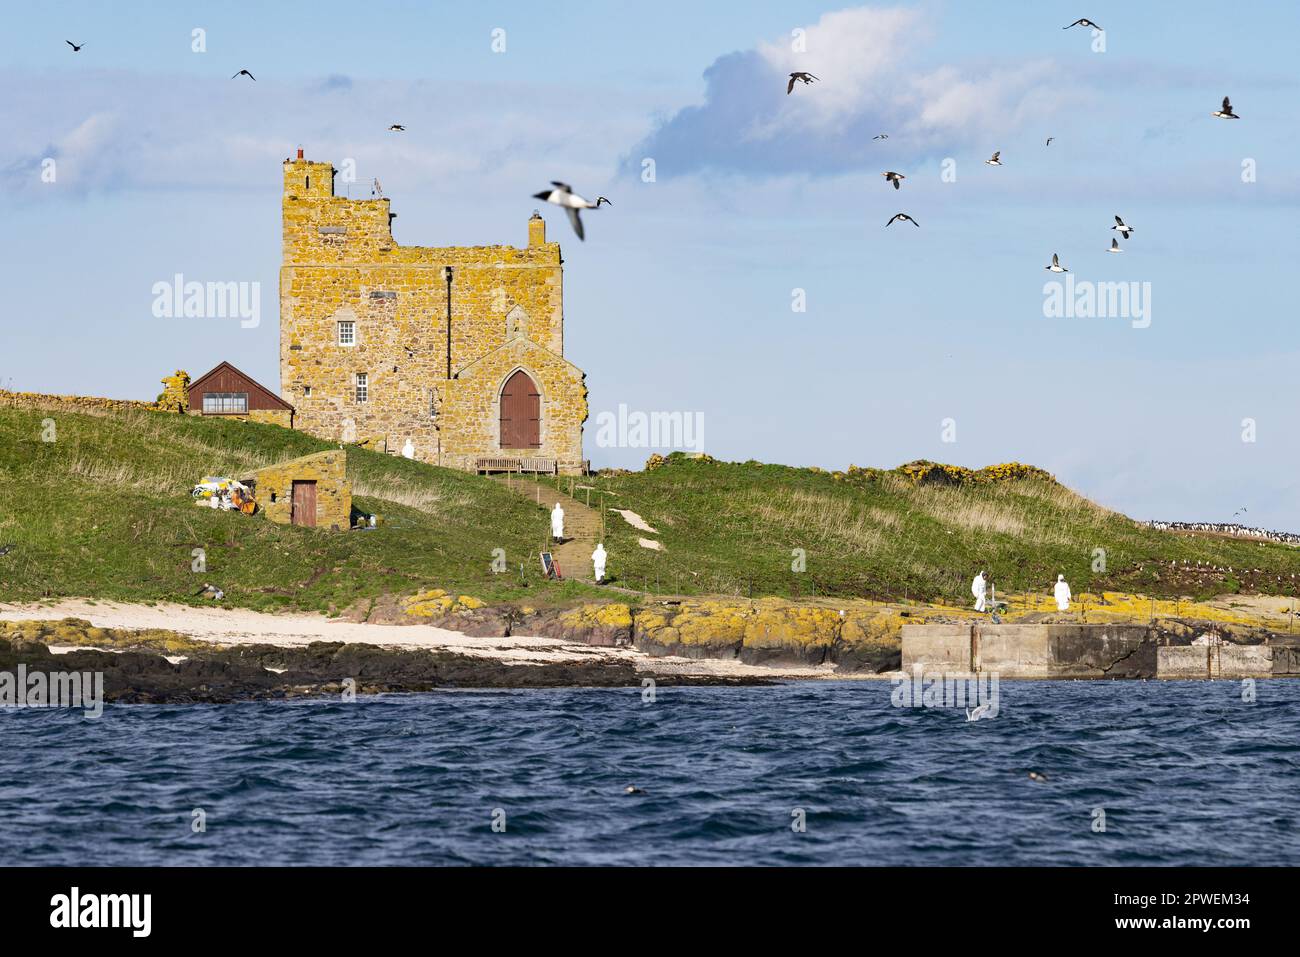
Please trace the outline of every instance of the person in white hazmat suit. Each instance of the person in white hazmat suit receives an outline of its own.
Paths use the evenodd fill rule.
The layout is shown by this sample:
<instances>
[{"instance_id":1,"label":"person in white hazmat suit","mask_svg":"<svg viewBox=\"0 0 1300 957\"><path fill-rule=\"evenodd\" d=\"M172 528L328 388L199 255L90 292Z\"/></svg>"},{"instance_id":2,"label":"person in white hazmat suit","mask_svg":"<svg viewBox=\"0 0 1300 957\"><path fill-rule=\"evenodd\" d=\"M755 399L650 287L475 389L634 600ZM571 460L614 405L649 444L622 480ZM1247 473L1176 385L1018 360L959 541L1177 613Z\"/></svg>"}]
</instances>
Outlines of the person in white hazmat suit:
<instances>
[{"instance_id":1,"label":"person in white hazmat suit","mask_svg":"<svg viewBox=\"0 0 1300 957\"><path fill-rule=\"evenodd\" d=\"M985 573L982 569L976 576L972 583L971 590L972 594L975 599L975 610L979 612L986 612L986 599L987 585Z\"/></svg>"},{"instance_id":2,"label":"person in white hazmat suit","mask_svg":"<svg viewBox=\"0 0 1300 957\"><path fill-rule=\"evenodd\" d=\"M563 541L563 534L564 512L558 500L551 514L552 537L556 541Z\"/></svg>"},{"instance_id":3,"label":"person in white hazmat suit","mask_svg":"<svg viewBox=\"0 0 1300 957\"><path fill-rule=\"evenodd\" d=\"M599 583L604 580L607 557L607 554L604 548L603 543L599 543L596 547L592 554L593 567L595 580Z\"/></svg>"},{"instance_id":4,"label":"person in white hazmat suit","mask_svg":"<svg viewBox=\"0 0 1300 957\"><path fill-rule=\"evenodd\" d=\"M1064 612L1068 611L1072 595L1069 585L1065 580L1063 574L1058 574L1058 579L1054 588L1054 596L1059 611Z\"/></svg>"}]
</instances>

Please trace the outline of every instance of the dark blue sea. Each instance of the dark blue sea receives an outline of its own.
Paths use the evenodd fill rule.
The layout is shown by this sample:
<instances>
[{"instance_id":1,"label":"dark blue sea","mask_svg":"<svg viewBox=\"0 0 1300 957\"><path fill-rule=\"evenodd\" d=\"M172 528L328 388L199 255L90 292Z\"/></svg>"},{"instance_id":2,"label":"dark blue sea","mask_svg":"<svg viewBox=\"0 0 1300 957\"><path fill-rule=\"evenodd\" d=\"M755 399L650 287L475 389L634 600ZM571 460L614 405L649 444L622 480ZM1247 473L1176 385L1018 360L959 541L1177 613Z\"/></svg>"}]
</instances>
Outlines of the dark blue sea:
<instances>
[{"instance_id":1,"label":"dark blue sea","mask_svg":"<svg viewBox=\"0 0 1300 957\"><path fill-rule=\"evenodd\" d=\"M1002 682L998 717L971 723L960 710L892 707L887 682L812 682L760 688L659 688L655 703L643 703L640 689L455 692L363 698L354 703L307 701L206 706L109 706L97 721L73 712L0 710L0 865L390 864L395 865L675 864L852 865L1294 865L1300 862L1300 681L1258 681L1256 702L1243 702L1240 682ZM206 830L194 832L195 809L202 811Z\"/></svg>"}]
</instances>

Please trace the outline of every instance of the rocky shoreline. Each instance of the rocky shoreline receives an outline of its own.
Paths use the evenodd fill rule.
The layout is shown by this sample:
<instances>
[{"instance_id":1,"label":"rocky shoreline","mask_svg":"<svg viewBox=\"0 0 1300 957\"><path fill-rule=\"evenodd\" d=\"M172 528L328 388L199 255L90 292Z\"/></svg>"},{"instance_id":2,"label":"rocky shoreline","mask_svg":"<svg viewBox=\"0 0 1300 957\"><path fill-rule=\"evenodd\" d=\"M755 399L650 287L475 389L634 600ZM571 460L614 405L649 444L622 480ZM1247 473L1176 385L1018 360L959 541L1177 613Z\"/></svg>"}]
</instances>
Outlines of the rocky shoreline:
<instances>
[{"instance_id":1,"label":"rocky shoreline","mask_svg":"<svg viewBox=\"0 0 1300 957\"><path fill-rule=\"evenodd\" d=\"M637 669L634 662L595 656L589 661L510 664L491 658L430 649L394 649L353 642L317 642L301 647L250 644L224 648L178 636L165 639L172 647L148 647L158 636L149 636L141 647L130 633L107 635L97 628L96 644L123 645L125 650L75 649L54 653L46 641L24 636L22 627L0 634L0 671L12 671L24 664L27 673L83 672L102 673L105 702L165 704L210 703L370 694L429 692L442 689L515 689L573 687L641 687L648 677L661 686L686 685L739 686L771 684L768 678L661 673Z\"/></svg>"},{"instance_id":2,"label":"rocky shoreline","mask_svg":"<svg viewBox=\"0 0 1300 957\"><path fill-rule=\"evenodd\" d=\"M836 674L877 674L898 669L901 661L899 634L911 613L886 606L822 607L767 598L750 601L729 601L720 599L664 600L640 607L618 601L567 608L537 609L525 606L488 606L465 596L456 597L436 589L402 601L391 601L349 611L350 620L398 625L416 620L476 637L538 636L602 647L630 647L652 657L731 660L760 667L831 667Z\"/></svg>"}]
</instances>

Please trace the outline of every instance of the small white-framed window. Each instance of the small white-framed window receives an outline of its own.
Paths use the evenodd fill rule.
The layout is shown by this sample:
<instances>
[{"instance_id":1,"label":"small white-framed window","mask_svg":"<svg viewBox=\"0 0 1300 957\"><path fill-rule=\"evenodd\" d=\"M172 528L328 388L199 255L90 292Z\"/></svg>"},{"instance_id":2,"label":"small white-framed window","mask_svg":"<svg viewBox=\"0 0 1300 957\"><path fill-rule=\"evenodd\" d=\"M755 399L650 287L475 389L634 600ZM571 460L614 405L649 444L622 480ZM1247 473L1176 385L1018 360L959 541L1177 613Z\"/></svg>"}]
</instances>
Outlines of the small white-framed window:
<instances>
[{"instance_id":1,"label":"small white-framed window","mask_svg":"<svg viewBox=\"0 0 1300 957\"><path fill-rule=\"evenodd\" d=\"M359 372L355 374L355 386L354 390L355 400L358 403L364 403L368 401L368 374L363 372Z\"/></svg>"},{"instance_id":2,"label":"small white-framed window","mask_svg":"<svg viewBox=\"0 0 1300 957\"><path fill-rule=\"evenodd\" d=\"M340 346L350 347L356 345L356 336L355 321L349 320L342 320L337 323L337 341Z\"/></svg>"}]
</instances>

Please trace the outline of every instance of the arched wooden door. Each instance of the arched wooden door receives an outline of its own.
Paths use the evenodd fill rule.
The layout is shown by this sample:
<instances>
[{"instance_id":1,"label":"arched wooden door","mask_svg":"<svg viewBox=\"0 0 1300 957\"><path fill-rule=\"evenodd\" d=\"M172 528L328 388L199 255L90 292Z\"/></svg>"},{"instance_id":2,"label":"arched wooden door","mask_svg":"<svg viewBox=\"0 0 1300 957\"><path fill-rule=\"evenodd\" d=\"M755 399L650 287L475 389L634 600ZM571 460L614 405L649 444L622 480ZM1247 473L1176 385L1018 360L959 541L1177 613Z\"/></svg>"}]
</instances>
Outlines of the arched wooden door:
<instances>
[{"instance_id":1,"label":"arched wooden door","mask_svg":"<svg viewBox=\"0 0 1300 957\"><path fill-rule=\"evenodd\" d=\"M502 449L540 449L540 392L531 377L521 369L511 375L502 390L500 398L500 445Z\"/></svg>"}]
</instances>

